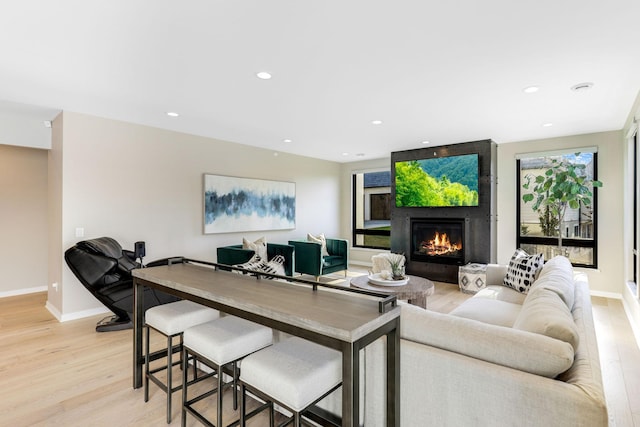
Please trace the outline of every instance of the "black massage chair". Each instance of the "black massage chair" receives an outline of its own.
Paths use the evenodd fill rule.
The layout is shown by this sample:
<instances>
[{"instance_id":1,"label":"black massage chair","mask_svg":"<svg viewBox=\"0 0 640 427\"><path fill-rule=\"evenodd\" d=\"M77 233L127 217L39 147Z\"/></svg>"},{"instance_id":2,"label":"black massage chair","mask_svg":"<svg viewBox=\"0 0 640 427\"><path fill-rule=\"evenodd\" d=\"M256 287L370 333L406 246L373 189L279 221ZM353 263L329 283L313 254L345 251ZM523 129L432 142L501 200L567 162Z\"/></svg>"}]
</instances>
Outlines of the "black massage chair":
<instances>
[{"instance_id":1,"label":"black massage chair","mask_svg":"<svg viewBox=\"0 0 640 427\"><path fill-rule=\"evenodd\" d=\"M102 320L96 326L96 332L103 332L120 330L132 328L133 310L133 281L131 270L142 267L141 262L144 255L144 243L140 246L136 244L138 254L132 251L123 250L119 243L108 236L79 242L74 246L65 251L65 260L70 269L84 286L101 302L115 314ZM150 288L145 288L144 298L145 310L154 306L179 300L179 298ZM148 267L167 264L169 259L163 259L146 264ZM140 263L136 262L136 257L140 257Z\"/></svg>"}]
</instances>

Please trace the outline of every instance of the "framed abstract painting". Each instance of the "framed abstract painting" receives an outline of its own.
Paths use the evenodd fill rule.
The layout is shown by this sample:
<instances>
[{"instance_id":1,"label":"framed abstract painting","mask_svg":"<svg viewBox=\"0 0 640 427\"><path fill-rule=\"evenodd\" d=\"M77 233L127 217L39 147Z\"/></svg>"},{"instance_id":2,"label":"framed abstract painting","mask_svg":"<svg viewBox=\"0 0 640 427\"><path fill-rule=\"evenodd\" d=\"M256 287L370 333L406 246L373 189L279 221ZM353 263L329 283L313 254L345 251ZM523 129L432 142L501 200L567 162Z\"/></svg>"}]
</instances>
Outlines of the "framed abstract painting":
<instances>
[{"instance_id":1,"label":"framed abstract painting","mask_svg":"<svg viewBox=\"0 0 640 427\"><path fill-rule=\"evenodd\" d=\"M204 174L204 234L252 231L295 229L295 183L287 182Z\"/></svg>"}]
</instances>

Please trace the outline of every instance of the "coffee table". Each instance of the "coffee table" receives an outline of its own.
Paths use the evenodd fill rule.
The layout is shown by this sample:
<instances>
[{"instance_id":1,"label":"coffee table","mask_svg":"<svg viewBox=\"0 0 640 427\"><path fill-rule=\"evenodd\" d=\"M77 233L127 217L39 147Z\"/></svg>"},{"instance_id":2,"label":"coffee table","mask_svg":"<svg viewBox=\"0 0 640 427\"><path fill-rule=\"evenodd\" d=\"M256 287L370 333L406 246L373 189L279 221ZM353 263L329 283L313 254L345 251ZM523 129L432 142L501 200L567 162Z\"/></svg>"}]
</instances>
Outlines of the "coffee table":
<instances>
[{"instance_id":1,"label":"coffee table","mask_svg":"<svg viewBox=\"0 0 640 427\"><path fill-rule=\"evenodd\" d=\"M409 279L407 285L397 286L383 286L371 283L367 275L363 275L352 278L350 284L353 287L380 292L389 295L395 295L398 299L407 300L411 304L427 309L427 297L433 294L435 290L433 282L425 278L411 275L405 276Z\"/></svg>"}]
</instances>

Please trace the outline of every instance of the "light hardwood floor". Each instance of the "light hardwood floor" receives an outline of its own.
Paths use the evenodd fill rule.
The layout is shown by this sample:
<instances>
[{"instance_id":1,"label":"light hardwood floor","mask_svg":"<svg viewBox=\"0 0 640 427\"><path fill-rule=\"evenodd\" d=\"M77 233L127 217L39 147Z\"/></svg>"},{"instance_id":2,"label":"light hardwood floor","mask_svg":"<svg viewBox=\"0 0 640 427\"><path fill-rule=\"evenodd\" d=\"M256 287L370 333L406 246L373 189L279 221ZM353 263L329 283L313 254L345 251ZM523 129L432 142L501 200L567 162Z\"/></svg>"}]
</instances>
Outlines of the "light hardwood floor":
<instances>
[{"instance_id":1,"label":"light hardwood floor","mask_svg":"<svg viewBox=\"0 0 640 427\"><path fill-rule=\"evenodd\" d=\"M144 403L142 389L133 390L131 375L131 331L96 333L93 328L101 316L62 323L57 322L45 308L46 293L0 298L0 426L165 426L165 395L152 384L149 402ZM592 298L611 426L640 426L640 353L620 301L595 297ZM451 284L436 284L436 293L428 299L428 309L447 313L468 297ZM173 401L174 405L172 426L180 426L180 393L175 393ZM266 426L266 417L257 417L251 421L250 426ZM345 279L336 274L331 281L337 283ZM200 425L189 416L187 426ZM155 345L164 343L156 337ZM229 417L234 415L229 407Z\"/></svg>"}]
</instances>

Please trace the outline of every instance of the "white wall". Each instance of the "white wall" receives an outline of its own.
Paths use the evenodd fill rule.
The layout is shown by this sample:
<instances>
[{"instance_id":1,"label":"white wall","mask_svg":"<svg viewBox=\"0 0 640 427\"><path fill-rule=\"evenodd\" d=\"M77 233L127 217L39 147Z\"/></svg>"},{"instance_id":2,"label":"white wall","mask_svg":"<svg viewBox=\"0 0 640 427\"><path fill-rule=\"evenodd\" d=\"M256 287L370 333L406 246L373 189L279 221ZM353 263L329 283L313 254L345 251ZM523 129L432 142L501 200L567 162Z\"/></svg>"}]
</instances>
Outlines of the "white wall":
<instances>
[{"instance_id":1,"label":"white wall","mask_svg":"<svg viewBox=\"0 0 640 427\"><path fill-rule=\"evenodd\" d=\"M75 113L65 112L54 122L54 152L59 126L61 130L62 161L61 166L61 216L60 239L52 245L55 253L50 258L50 283L60 282L63 299L54 306L64 317L100 307L99 303L86 291L63 262L62 252L80 240L110 235L130 250L136 240L146 241L147 261L167 256L181 255L215 262L215 249L219 246L241 243L243 237L255 239L265 235L268 241L285 243L288 239L305 237L307 232L338 235L340 231L340 164L282 153L277 156L268 150ZM203 173L296 182L296 230L203 235ZM84 238L75 237L75 228L84 228Z\"/></svg>"},{"instance_id":2,"label":"white wall","mask_svg":"<svg viewBox=\"0 0 640 427\"><path fill-rule=\"evenodd\" d=\"M4 145L0 145L0 234L2 242L0 246L0 297L21 294L46 289L47 282L47 150Z\"/></svg>"}]
</instances>

